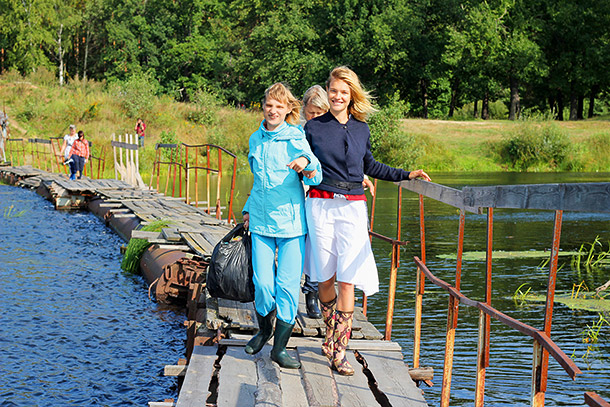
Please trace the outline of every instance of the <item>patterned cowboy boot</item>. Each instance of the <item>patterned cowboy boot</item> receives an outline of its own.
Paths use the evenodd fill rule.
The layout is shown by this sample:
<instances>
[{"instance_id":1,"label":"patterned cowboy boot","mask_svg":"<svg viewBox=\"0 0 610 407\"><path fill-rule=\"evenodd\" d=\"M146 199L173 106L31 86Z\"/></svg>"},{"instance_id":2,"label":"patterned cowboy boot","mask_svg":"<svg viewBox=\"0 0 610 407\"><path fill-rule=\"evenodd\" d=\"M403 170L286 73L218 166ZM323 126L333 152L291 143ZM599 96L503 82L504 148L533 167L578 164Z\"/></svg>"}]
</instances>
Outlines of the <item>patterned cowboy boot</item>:
<instances>
[{"instance_id":1,"label":"patterned cowboy boot","mask_svg":"<svg viewBox=\"0 0 610 407\"><path fill-rule=\"evenodd\" d=\"M322 314L326 328L325 336L325 340L322 345L322 353L327 356L329 360L333 360L334 346L335 320L336 314L336 296L334 299L327 303L320 301Z\"/></svg>"},{"instance_id":2,"label":"patterned cowboy boot","mask_svg":"<svg viewBox=\"0 0 610 407\"><path fill-rule=\"evenodd\" d=\"M354 370L346 358L346 349L350 338L353 318L353 312L347 312L336 310L336 321L334 339L334 350L332 362L332 368L337 371L340 375L350 376L354 374Z\"/></svg>"}]
</instances>

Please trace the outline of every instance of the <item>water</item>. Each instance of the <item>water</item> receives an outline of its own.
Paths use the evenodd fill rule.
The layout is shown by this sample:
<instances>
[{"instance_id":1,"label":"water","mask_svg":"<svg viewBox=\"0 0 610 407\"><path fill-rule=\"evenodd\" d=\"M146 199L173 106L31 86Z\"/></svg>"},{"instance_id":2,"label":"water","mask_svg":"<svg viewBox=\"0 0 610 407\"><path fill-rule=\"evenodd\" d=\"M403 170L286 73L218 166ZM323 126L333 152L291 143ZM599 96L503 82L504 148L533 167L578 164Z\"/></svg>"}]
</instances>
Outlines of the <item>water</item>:
<instances>
[{"instance_id":1,"label":"water","mask_svg":"<svg viewBox=\"0 0 610 407\"><path fill-rule=\"evenodd\" d=\"M141 277L125 274L120 269L120 247L124 242L92 214L85 212L72 213L56 211L52 204L31 191L0 185L0 216L12 205L15 211L27 211L20 217L0 217L0 309L0 406L143 406L150 402L177 397L176 379L162 376L163 365L176 363L184 354L183 312L164 309L148 300L146 284Z\"/></svg>"},{"instance_id":2,"label":"water","mask_svg":"<svg viewBox=\"0 0 610 407\"><path fill-rule=\"evenodd\" d=\"M176 396L175 379L162 377L162 365L175 363L184 354L183 312L163 309L147 299L147 287L140 277L121 273L119 247L123 242L91 214L56 212L51 204L31 191L0 185L0 214L11 205L28 211L21 217L0 218L0 273L4 283L0 288L1 323L0 344L0 406L109 406L140 405ZM601 341L587 359L583 359L587 347L580 333L599 319L597 313L574 310L555 304L552 338L585 372L573 382L551 357L546 406L582 405L584 391L594 391L610 401L610 343L610 327L603 327ZM529 406L532 354L532 340L492 319L490 367L486 371L486 406ZM412 257L419 254L418 196L405 192L403 197L402 240L411 242L401 254L392 338L401 344L407 363L412 360L415 271ZM542 328L544 309L542 305L516 306L511 298L518 285L527 282L534 292L544 294L548 278L547 268L540 269L538 259L493 260L493 306L533 327ZM545 211L494 210L494 250L543 250L551 247L554 213ZM426 283L420 365L435 367L434 387L423 389L431 407L439 404L446 327L447 293ZM478 311L461 305L456 341L451 406L472 406L474 397ZM439 277L453 284L456 263L436 256L456 252L457 210L426 199L427 266ZM565 182L608 182L610 174L432 174L435 182L451 186ZM584 242L592 242L598 234L607 245L610 238L610 215L564 213L561 244L562 250L576 249ZM374 239L373 247L379 267L381 291L369 299L369 318L380 331L384 331L391 246ZM374 231L390 236L396 236L396 186L380 182ZM558 274L557 290L568 292L583 280L591 290L610 279L609 269L592 273L571 271L568 263ZM463 265L462 291L472 299L483 300L485 262L465 261ZM486 215L467 214L464 251L485 250ZM251 185L251 175L239 176L237 194L234 212L239 215Z\"/></svg>"},{"instance_id":3,"label":"water","mask_svg":"<svg viewBox=\"0 0 610 407\"><path fill-rule=\"evenodd\" d=\"M603 328L601 341L588 358L583 359L588 345L583 343L581 333L599 319L598 313L572 310L556 303L554 310L552 338L576 363L585 373L574 382L552 357L549 363L549 381L546 396L546 406L582 405L584 391L595 391L606 399L610 400L610 357L610 325ZM533 340L492 319L490 365L486 373L485 405L526 406L530 403ZM418 197L406 191L403 195L402 240L411 242L401 255L402 263L398 273L398 288L392 336L402 346L406 362L412 363L415 281L416 269L411 259L420 255ZM527 283L535 293L545 295L548 278L548 267L539 268L540 259L493 260L493 306L511 316L539 329L543 326L544 304L533 304L523 307L516 306L511 296L522 283ZM552 243L554 213L550 211L496 210L494 214L494 250L549 250ZM431 406L439 404L441 387L447 314L448 294L427 281L423 308L421 366L431 366L435 369L434 388L424 388L426 397ZM452 284L455 280L455 260L441 259L437 255L456 253L457 248L458 214L456 209L425 198L427 265L434 274ZM451 406L473 406L476 369L478 310L461 305L455 348ZM434 182L458 188L468 185L521 184L567 182L608 182L610 174L499 174L439 174L434 176ZM610 238L610 215L569 213L563 215L561 250L577 250L584 241L590 243L599 235L607 249ZM375 239L373 244L383 288L369 300L369 317L381 331L384 327L390 264L390 245ZM396 237L396 218L397 190L392 184L383 183L380 188L375 220L375 231L392 237ZM556 290L569 293L574 285L583 281L591 290L610 279L610 268L592 273L572 271L568 260L561 258L559 264L568 263L558 273ZM471 299L483 301L485 282L485 261L464 261L462 271L462 292ZM486 246L486 215L466 214L464 251L484 251Z\"/></svg>"}]
</instances>

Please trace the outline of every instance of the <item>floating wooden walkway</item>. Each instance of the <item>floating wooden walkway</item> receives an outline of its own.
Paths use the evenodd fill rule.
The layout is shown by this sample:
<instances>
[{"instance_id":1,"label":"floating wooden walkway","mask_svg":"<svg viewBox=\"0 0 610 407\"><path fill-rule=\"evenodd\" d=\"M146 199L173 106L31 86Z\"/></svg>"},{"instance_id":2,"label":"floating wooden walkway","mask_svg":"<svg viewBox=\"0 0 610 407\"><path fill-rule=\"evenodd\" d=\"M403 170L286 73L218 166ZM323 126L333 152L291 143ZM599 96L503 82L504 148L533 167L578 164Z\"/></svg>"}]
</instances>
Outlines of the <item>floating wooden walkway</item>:
<instances>
[{"instance_id":1,"label":"floating wooden walkway","mask_svg":"<svg viewBox=\"0 0 610 407\"><path fill-rule=\"evenodd\" d=\"M189 290L187 308L187 360L180 365L166 365L166 375L179 376L182 383L177 401L149 402L150 407L175 406L291 406L427 406L422 393L411 378L414 373L404 362L400 346L394 342L380 340L384 337L366 318L360 308L355 309L352 337L348 350L348 358L357 371L352 377L341 376L331 371L329 362L320 350L324 329L323 320L307 318L303 294L300 301L297 319L288 350L303 364L299 370L283 369L269 359L272 341L256 356L245 354L243 347L257 329L254 304L211 298L200 284L186 281ZM147 239L156 249L184 252L187 257L206 260L219 240L230 230L231 226L200 209L185 203L182 198L169 197L152 190L140 189L120 180L94 180L86 178L71 181L63 174L50 173L28 166L15 167L3 166L0 170L0 178L14 185L33 189L54 203L57 209L86 209L93 202L105 211L103 217L122 223L133 221L126 231L116 230L124 239L137 238ZM171 225L160 232L138 231L139 226L166 219Z\"/></svg>"}]
</instances>

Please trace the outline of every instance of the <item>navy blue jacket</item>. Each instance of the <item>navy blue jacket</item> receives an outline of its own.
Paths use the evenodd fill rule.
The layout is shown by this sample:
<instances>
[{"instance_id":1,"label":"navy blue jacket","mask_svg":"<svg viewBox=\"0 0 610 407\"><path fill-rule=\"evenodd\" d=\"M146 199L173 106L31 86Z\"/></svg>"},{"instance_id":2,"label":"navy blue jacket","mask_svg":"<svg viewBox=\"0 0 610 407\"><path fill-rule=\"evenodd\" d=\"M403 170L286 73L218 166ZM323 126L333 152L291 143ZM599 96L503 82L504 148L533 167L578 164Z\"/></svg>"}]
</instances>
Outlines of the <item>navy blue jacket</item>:
<instances>
[{"instance_id":1,"label":"navy blue jacket","mask_svg":"<svg viewBox=\"0 0 610 407\"><path fill-rule=\"evenodd\" d=\"M348 121L345 125L338 122L332 113L328 112L323 115L308 121L304 127L307 139L315 156L320 160L323 177L344 182L359 183L359 187L348 190L324 184L324 180L316 188L342 194L357 195L364 193L362 185L364 174L377 179L392 181L398 181L409 179L409 172L401 169L391 167L375 160L370 150L370 131L368 125L364 122L359 121L350 116Z\"/></svg>"}]
</instances>

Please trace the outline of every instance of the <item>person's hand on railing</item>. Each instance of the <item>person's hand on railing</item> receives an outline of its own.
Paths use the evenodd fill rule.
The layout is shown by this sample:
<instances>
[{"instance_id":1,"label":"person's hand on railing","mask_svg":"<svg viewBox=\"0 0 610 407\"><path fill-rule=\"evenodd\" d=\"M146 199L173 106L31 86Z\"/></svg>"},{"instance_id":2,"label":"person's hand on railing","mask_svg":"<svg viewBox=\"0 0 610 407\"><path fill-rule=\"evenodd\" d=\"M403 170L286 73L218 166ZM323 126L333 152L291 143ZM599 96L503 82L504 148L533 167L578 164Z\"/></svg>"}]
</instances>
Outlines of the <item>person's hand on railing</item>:
<instances>
[{"instance_id":1,"label":"person's hand on railing","mask_svg":"<svg viewBox=\"0 0 610 407\"><path fill-rule=\"evenodd\" d=\"M419 170L411 171L409 175L409 179L415 179L420 178L426 181L431 181L431 179L426 172L423 171L423 169L417 169Z\"/></svg>"}]
</instances>

